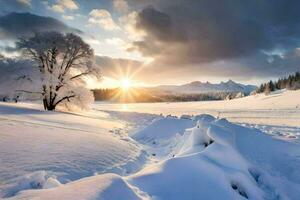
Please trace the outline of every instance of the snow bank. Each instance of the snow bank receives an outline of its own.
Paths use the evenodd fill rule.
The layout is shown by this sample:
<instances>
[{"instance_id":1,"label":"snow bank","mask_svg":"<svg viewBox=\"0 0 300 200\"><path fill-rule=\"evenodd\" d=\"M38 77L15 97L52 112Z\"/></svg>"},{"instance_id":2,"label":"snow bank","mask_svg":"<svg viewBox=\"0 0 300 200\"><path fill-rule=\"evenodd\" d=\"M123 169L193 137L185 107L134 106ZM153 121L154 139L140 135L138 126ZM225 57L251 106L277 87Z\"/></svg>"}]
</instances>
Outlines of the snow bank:
<instances>
[{"instance_id":1,"label":"snow bank","mask_svg":"<svg viewBox=\"0 0 300 200\"><path fill-rule=\"evenodd\" d=\"M94 176L90 178L86 178L63 185L59 186L55 188L39 190L29 190L20 192L18 196L8 199L15 199L48 200L78 200L99 199L118 200L122 199L135 200L141 199L127 183L124 179L117 175L113 174L106 174L102 175Z\"/></svg>"},{"instance_id":2,"label":"snow bank","mask_svg":"<svg viewBox=\"0 0 300 200\"><path fill-rule=\"evenodd\" d=\"M106 174L83 179L50 189L25 191L20 193L11 199L104 199L111 200L115 199L130 200L136 199L153 200L181 200L186 199L190 200L207 199L217 200L248 199L258 200L263 199L299 199L300 189L300 176L299 172L300 162L299 144L278 140L255 129L247 128L233 124L224 119L216 119L208 115L201 115L188 119L184 118L180 119L167 117L159 119L133 136L146 146L148 152L154 152L153 156L157 158L154 162L135 174L124 177L110 174Z\"/></svg>"},{"instance_id":3,"label":"snow bank","mask_svg":"<svg viewBox=\"0 0 300 200\"><path fill-rule=\"evenodd\" d=\"M169 116L158 119L144 129L136 133L132 136L135 139L139 141L146 141L149 139L153 140L154 139L161 139L168 138L174 135L175 134L183 134L185 130L186 129L194 125L194 122L188 119L179 119L175 117L174 117Z\"/></svg>"},{"instance_id":4,"label":"snow bank","mask_svg":"<svg viewBox=\"0 0 300 200\"><path fill-rule=\"evenodd\" d=\"M36 171L38 172L31 173L18 178L15 184L9 188L6 194L6 196L12 196L16 194L18 192L23 190L34 189L46 189L56 187L62 184L57 180L55 176L51 177L46 171Z\"/></svg>"}]
</instances>

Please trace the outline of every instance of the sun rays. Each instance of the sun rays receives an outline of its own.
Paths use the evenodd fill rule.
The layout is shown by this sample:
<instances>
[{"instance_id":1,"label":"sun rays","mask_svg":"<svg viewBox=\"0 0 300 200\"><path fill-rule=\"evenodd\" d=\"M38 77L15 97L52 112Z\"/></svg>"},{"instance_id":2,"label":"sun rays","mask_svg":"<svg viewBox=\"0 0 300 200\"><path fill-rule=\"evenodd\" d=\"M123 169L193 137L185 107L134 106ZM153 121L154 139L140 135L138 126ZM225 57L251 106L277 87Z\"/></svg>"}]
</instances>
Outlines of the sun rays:
<instances>
[{"instance_id":1,"label":"sun rays","mask_svg":"<svg viewBox=\"0 0 300 200\"><path fill-rule=\"evenodd\" d=\"M110 70L105 72L105 76L103 76L101 81L97 83L97 88L107 89L111 91L110 96L110 100L118 102L135 102L136 99L143 99L145 95L144 88L150 85L144 82L143 74L149 66L154 60L149 58L144 60L129 60L119 58L121 59L115 59L109 64Z\"/></svg>"},{"instance_id":2,"label":"sun rays","mask_svg":"<svg viewBox=\"0 0 300 200\"><path fill-rule=\"evenodd\" d=\"M122 88L122 90L126 90L130 89L131 86L132 88L132 81L128 78L123 78L122 80L121 78L120 84L120 88Z\"/></svg>"}]
</instances>

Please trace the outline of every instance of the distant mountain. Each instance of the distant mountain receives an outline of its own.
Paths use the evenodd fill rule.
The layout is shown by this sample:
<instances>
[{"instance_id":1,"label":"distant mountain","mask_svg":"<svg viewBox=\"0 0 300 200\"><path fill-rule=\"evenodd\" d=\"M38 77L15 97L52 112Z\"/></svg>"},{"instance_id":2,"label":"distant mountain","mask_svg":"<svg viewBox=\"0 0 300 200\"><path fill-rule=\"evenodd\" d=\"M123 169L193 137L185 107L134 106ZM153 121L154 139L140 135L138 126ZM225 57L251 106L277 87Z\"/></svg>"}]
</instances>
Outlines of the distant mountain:
<instances>
[{"instance_id":1,"label":"distant mountain","mask_svg":"<svg viewBox=\"0 0 300 200\"><path fill-rule=\"evenodd\" d=\"M0 28L1 32L0 37L1 39L5 38L6 39L16 39L23 36L30 36L37 32L53 31L62 32L66 33L67 32L81 33L81 31L77 29L72 28L66 25L62 22L54 18L41 16L29 13L22 13L12 12L12 13L2 16L0 16Z\"/></svg>"},{"instance_id":2,"label":"distant mountain","mask_svg":"<svg viewBox=\"0 0 300 200\"><path fill-rule=\"evenodd\" d=\"M204 83L197 81L182 85L177 86L175 85L163 85L155 87L130 88L133 92L129 92L125 91L120 88L108 89L97 89L93 91L94 93L95 100L104 101L111 101L131 103L134 102L176 102L197 101L201 101L222 100L227 99L240 98L250 93L258 87L251 85L244 85L230 80L226 82L222 82L218 84L214 84L207 82Z\"/></svg>"},{"instance_id":3,"label":"distant mountain","mask_svg":"<svg viewBox=\"0 0 300 200\"><path fill-rule=\"evenodd\" d=\"M246 94L250 93L257 88L256 86L252 85L246 85L234 82L235 81L229 80L226 82L222 82L218 84L213 84L209 82L204 82L196 81L186 84L177 86L175 85L163 85L152 88L153 89L169 93L180 93L184 94L201 93L206 93L227 92L242 92Z\"/></svg>"}]
</instances>

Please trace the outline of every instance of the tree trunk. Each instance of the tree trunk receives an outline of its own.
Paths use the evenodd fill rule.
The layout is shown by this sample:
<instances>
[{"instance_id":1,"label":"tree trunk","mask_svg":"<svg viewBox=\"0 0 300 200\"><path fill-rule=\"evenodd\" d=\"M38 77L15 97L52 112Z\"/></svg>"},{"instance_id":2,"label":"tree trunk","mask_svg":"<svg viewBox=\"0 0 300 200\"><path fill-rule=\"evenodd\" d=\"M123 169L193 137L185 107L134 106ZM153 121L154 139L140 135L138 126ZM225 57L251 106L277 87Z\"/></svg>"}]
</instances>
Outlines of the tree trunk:
<instances>
[{"instance_id":1,"label":"tree trunk","mask_svg":"<svg viewBox=\"0 0 300 200\"><path fill-rule=\"evenodd\" d=\"M52 103L47 101L47 98L44 98L43 101L44 109L50 111L55 110L56 106L57 105L52 104Z\"/></svg>"},{"instance_id":2,"label":"tree trunk","mask_svg":"<svg viewBox=\"0 0 300 200\"><path fill-rule=\"evenodd\" d=\"M43 98L43 105L45 110L47 110L47 99L45 98Z\"/></svg>"},{"instance_id":3,"label":"tree trunk","mask_svg":"<svg viewBox=\"0 0 300 200\"><path fill-rule=\"evenodd\" d=\"M47 109L49 111L55 110L55 106L53 105L49 105Z\"/></svg>"}]
</instances>

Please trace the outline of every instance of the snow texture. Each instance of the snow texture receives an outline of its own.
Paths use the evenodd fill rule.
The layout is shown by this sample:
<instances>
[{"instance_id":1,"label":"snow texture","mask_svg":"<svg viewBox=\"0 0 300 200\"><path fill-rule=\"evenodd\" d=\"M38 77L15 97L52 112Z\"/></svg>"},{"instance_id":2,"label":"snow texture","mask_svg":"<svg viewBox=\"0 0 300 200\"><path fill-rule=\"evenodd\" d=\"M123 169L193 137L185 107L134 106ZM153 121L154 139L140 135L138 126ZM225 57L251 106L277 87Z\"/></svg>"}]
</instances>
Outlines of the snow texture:
<instances>
[{"instance_id":1,"label":"snow texture","mask_svg":"<svg viewBox=\"0 0 300 200\"><path fill-rule=\"evenodd\" d=\"M168 129L165 125L169 123L170 118L160 118L144 129L136 133L138 141L142 142L151 150L159 155L160 148L156 148L153 142L172 141L164 151L169 150L168 154L161 156L158 162L149 163L145 168L138 172L125 177L109 174L100 175L61 185L51 189L22 191L12 199L114 199L179 199L215 199L298 199L300 190L300 175L298 170L300 166L300 158L299 145L273 138L257 129L246 128L229 122L225 119L216 119L208 115L201 115L189 120L195 125L180 134L182 124L178 123L178 127L167 133L167 137L157 137L159 133L163 134ZM177 119L184 124L187 119Z\"/></svg>"},{"instance_id":2,"label":"snow texture","mask_svg":"<svg viewBox=\"0 0 300 200\"><path fill-rule=\"evenodd\" d=\"M273 200L298 200L300 196L300 155L299 128L278 124L275 120L274 125L244 123L242 116L238 124L223 118L205 114L196 115L190 112L185 112L179 103L177 112L184 114L179 117L137 113L111 111L103 112L99 110L99 103L91 112L73 113L44 112L38 109L37 104L16 104L0 103L1 122L0 147L0 162L1 194L4 198L16 200L23 199L52 199L121 200L170 200L195 199L230 200L234 199ZM273 102L274 109L293 109L298 120L298 108L293 108L297 100L287 100L292 93L294 98L300 94L298 91L284 91L270 96L262 95L242 98L227 102L229 112L233 114L233 110L240 102L247 106L243 112L239 110L239 114L248 112L256 101L258 109L264 106L269 109L266 103ZM195 113L201 106L205 105L195 103ZM218 103L214 102L205 106L214 106L218 109ZM187 104L186 110L191 110L192 106ZM152 104L157 108L163 104ZM274 112L268 111L271 117ZM284 98L286 104L281 103Z\"/></svg>"}]
</instances>

